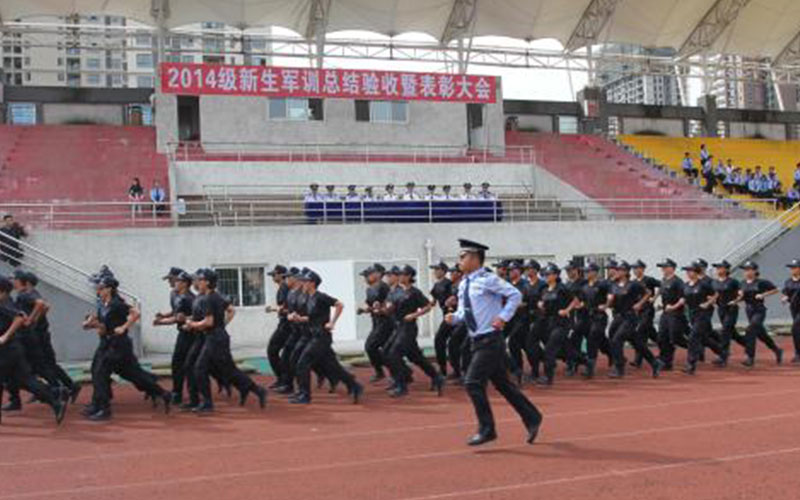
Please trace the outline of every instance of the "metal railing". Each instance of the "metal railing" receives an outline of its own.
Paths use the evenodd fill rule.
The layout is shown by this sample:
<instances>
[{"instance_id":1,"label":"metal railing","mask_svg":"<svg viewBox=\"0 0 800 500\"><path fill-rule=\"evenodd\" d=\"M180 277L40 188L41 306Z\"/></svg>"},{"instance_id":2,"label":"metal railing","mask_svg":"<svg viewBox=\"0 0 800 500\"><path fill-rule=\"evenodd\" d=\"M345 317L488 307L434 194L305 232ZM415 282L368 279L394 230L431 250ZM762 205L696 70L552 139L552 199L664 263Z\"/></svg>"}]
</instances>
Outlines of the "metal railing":
<instances>
[{"instance_id":1,"label":"metal railing","mask_svg":"<svg viewBox=\"0 0 800 500\"><path fill-rule=\"evenodd\" d=\"M151 228L181 226L256 226L269 225L416 222L460 222L480 211L482 221L507 222L601 220L628 220L632 219L659 220L767 218L775 204L774 200L747 201L749 206L761 204L763 209L751 209L731 199L626 199L560 200L529 197L500 197L494 217L486 218L486 207L466 206L454 201L443 214L441 202L395 202L383 216L368 202L328 202L311 210L297 197L275 199L254 197L208 197L196 200L180 199L173 204L147 205L143 211L135 210L136 202L84 202L0 204L0 212L13 213L20 222L37 229L82 229ZM420 206L427 207L432 216L427 219L420 215ZM338 215L329 218L331 211Z\"/></svg>"},{"instance_id":2,"label":"metal railing","mask_svg":"<svg viewBox=\"0 0 800 500\"><path fill-rule=\"evenodd\" d=\"M168 158L171 162L182 161L265 161L316 162L332 161L360 163L383 162L432 163L485 163L489 162L534 164L536 160L536 150L531 146L478 147L474 148L463 146L391 145L339 144L277 144L230 142L183 141L168 143Z\"/></svg>"},{"instance_id":3,"label":"metal railing","mask_svg":"<svg viewBox=\"0 0 800 500\"><path fill-rule=\"evenodd\" d=\"M800 223L800 204L796 204L789 209L785 211L771 221L758 231L728 252L723 258L728 261L734 266L738 266L766 247L788 231Z\"/></svg>"},{"instance_id":4,"label":"metal railing","mask_svg":"<svg viewBox=\"0 0 800 500\"><path fill-rule=\"evenodd\" d=\"M203 192L208 197L286 196L301 199L309 191L309 185L302 183L272 183L268 184L206 184L202 186ZM328 183L319 183L319 194L325 194L327 185L333 185L337 194L341 196L346 194L348 186L355 185L357 194L364 194L367 187L373 188L373 193L376 198L385 194L384 184ZM534 196L534 186L525 183L520 184L491 184L490 191L494 194L500 196ZM447 182L426 181L418 183L414 192L422 198L427 194L427 184L436 185L435 195L439 196L443 194L442 188ZM451 185L451 196L457 200L463 192L463 182L456 185ZM400 196L406 192L405 181L395 186L395 195ZM480 191L481 180L472 183L472 194L477 195Z\"/></svg>"}]
</instances>

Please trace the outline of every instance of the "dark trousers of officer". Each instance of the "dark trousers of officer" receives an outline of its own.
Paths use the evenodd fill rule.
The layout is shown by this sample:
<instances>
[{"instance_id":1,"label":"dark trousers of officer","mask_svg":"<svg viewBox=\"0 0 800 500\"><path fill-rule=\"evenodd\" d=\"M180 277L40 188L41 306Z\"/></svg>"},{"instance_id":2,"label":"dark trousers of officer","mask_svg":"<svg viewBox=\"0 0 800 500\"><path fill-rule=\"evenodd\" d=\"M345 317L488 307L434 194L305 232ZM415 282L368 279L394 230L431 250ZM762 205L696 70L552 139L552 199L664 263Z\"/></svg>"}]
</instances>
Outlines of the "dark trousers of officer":
<instances>
[{"instance_id":1,"label":"dark trousers of officer","mask_svg":"<svg viewBox=\"0 0 800 500\"><path fill-rule=\"evenodd\" d=\"M530 327L529 322L523 318L515 317L505 326L508 331L507 340L508 351L510 358L510 371L515 374L521 375L524 369L523 352L524 352L528 334Z\"/></svg>"},{"instance_id":2,"label":"dark trousers of officer","mask_svg":"<svg viewBox=\"0 0 800 500\"><path fill-rule=\"evenodd\" d=\"M719 344L710 338L710 334L712 330L712 311L705 311L694 314L691 320L691 331L689 339L688 360L689 365L694 366L700 360L705 348L708 347L719 356L723 358L723 351Z\"/></svg>"},{"instance_id":3,"label":"dark trousers of officer","mask_svg":"<svg viewBox=\"0 0 800 500\"><path fill-rule=\"evenodd\" d=\"M399 324L396 332L396 336L388 354L388 365L393 378L398 383L403 383L407 380L406 371L410 369L404 364L404 358L421 368L426 375L433 379L437 377L438 373L428 360L424 356L417 342L418 328L416 321L404 322Z\"/></svg>"},{"instance_id":4,"label":"dark trousers of officer","mask_svg":"<svg viewBox=\"0 0 800 500\"><path fill-rule=\"evenodd\" d=\"M447 346L454 327L443 320L440 324L434 337L434 343L435 357L440 369L440 373L443 375L447 375L447 367L448 355Z\"/></svg>"},{"instance_id":5,"label":"dark trousers of officer","mask_svg":"<svg viewBox=\"0 0 800 500\"><path fill-rule=\"evenodd\" d=\"M13 340L5 345L0 347L0 398L2 398L2 390L3 384L12 384L16 387L22 388L33 394L38 400L47 404L53 407L57 402L57 398L55 390L37 379L27 362L22 345L17 341Z\"/></svg>"},{"instance_id":6,"label":"dark trousers of officer","mask_svg":"<svg viewBox=\"0 0 800 500\"><path fill-rule=\"evenodd\" d=\"M392 324L392 330L382 350L384 363L391 373L393 380L399 380L396 378L400 376L400 380L409 383L411 382L413 373L411 369L406 363L405 359L401 359L401 364L399 367L399 373L396 368L393 373L390 359L391 353L397 343L400 336L402 323L394 322Z\"/></svg>"},{"instance_id":7,"label":"dark trousers of officer","mask_svg":"<svg viewBox=\"0 0 800 500\"><path fill-rule=\"evenodd\" d=\"M689 325L686 316L683 312L665 312L660 316L658 332L659 358L666 367L673 367L676 345L688 349L687 333L689 330Z\"/></svg>"},{"instance_id":8,"label":"dark trousers of officer","mask_svg":"<svg viewBox=\"0 0 800 500\"><path fill-rule=\"evenodd\" d=\"M453 376L461 378L468 364L468 358L464 357L464 352L469 352L468 339L466 326L462 324L454 325L447 346L447 356L453 371ZM466 349L464 344L467 344Z\"/></svg>"},{"instance_id":9,"label":"dark trousers of officer","mask_svg":"<svg viewBox=\"0 0 800 500\"><path fill-rule=\"evenodd\" d=\"M286 367L286 371L283 384L291 388L294 384L298 371L298 364L301 356L307 345L312 339L311 334L305 326L297 326L296 336L293 344L290 340L285 350L290 349L287 360ZM332 386L338 381L335 375L324 371L324 365L317 364L311 367L319 378L327 378Z\"/></svg>"},{"instance_id":10,"label":"dark trousers of officer","mask_svg":"<svg viewBox=\"0 0 800 500\"><path fill-rule=\"evenodd\" d=\"M489 434L495 433L495 422L487 394L487 382L491 381L497 391L503 396L519 415L523 423L527 426L538 425L541 421L542 416L538 409L527 399L516 385L509 380L506 362L506 350L504 340L500 332L494 332L472 340L472 356L465 378L465 387L472 401L479 424L478 433Z\"/></svg>"},{"instance_id":11,"label":"dark trousers of officer","mask_svg":"<svg viewBox=\"0 0 800 500\"><path fill-rule=\"evenodd\" d=\"M590 327L590 321L588 315L582 314L575 317L572 329L569 335L568 341L567 358L567 362L573 367L585 362L586 358L582 352L582 348L584 340L588 339Z\"/></svg>"},{"instance_id":12,"label":"dark trousers of officer","mask_svg":"<svg viewBox=\"0 0 800 500\"><path fill-rule=\"evenodd\" d=\"M211 393L210 377L213 370L220 374L221 379L230 382L243 396L257 387L251 378L237 368L230 352L230 343L228 334L222 330L218 330L205 334L194 365L194 375L199 393L204 403L208 405L213 404Z\"/></svg>"},{"instance_id":13,"label":"dark trousers of officer","mask_svg":"<svg viewBox=\"0 0 800 500\"><path fill-rule=\"evenodd\" d=\"M94 391L92 401L97 409L105 409L110 406L111 394L111 375L115 373L124 379L130 382L139 390L153 397L161 397L167 392L157 383L154 376L143 369L133 351L132 341L128 335L115 335L102 339L100 349L102 350L92 380Z\"/></svg>"},{"instance_id":14,"label":"dark trousers of officer","mask_svg":"<svg viewBox=\"0 0 800 500\"><path fill-rule=\"evenodd\" d=\"M544 375L550 379L554 378L557 362L558 355L565 347L567 352L566 359L573 359L576 357L572 353L572 347L568 342L568 337L571 325L571 321L567 318L557 318L553 317L547 319L548 325L548 332L547 341L544 348Z\"/></svg>"},{"instance_id":15,"label":"dark trousers of officer","mask_svg":"<svg viewBox=\"0 0 800 500\"><path fill-rule=\"evenodd\" d=\"M640 353L645 361L652 366L655 366L656 361L654 356L647 345L646 339L639 335L637 329L637 319L636 315L632 313L614 316L609 331L610 343L615 366L619 372L624 372L625 361L624 352L624 346L626 341L631 343L637 353Z\"/></svg>"},{"instance_id":16,"label":"dark trousers of officer","mask_svg":"<svg viewBox=\"0 0 800 500\"><path fill-rule=\"evenodd\" d=\"M311 393L310 383L311 377L310 375L313 367L319 367L321 371L332 376L337 380L345 383L349 391L352 391L356 384L355 379L339 362L332 348L332 340L330 332L319 330L313 332L311 338L306 344L297 364L297 373L298 393L310 397Z\"/></svg>"},{"instance_id":17,"label":"dark trousers of officer","mask_svg":"<svg viewBox=\"0 0 800 500\"><path fill-rule=\"evenodd\" d=\"M654 322L655 312L654 307L646 307L638 314L637 335L643 338L647 342L652 341L657 343L659 338ZM637 351L634 362L639 367L642 363L642 355Z\"/></svg>"},{"instance_id":18,"label":"dark trousers of officer","mask_svg":"<svg viewBox=\"0 0 800 500\"><path fill-rule=\"evenodd\" d=\"M35 377L39 377L45 380L50 387L57 387L62 385L69 390L74 389L74 382L55 361L55 357L49 338L49 332L42 332L27 330L18 335L17 344L23 353L27 366ZM20 398L19 392L20 388L14 380L10 380L7 385L11 401L19 402Z\"/></svg>"},{"instance_id":19,"label":"dark trousers of officer","mask_svg":"<svg viewBox=\"0 0 800 500\"><path fill-rule=\"evenodd\" d=\"M45 364L51 367L60 384L71 390L73 390L76 384L68 374L57 362L56 354L52 344L51 334L49 330L40 332L40 343Z\"/></svg>"},{"instance_id":20,"label":"dark trousers of officer","mask_svg":"<svg viewBox=\"0 0 800 500\"><path fill-rule=\"evenodd\" d=\"M280 380L286 369L282 362L281 354L288 340L292 333L291 325L285 317L280 316L278 325L269 340L267 347L267 358L271 367L273 375Z\"/></svg>"},{"instance_id":21,"label":"dark trousers of officer","mask_svg":"<svg viewBox=\"0 0 800 500\"><path fill-rule=\"evenodd\" d=\"M587 339L587 356L590 362L595 363L598 356L599 352L609 353L609 343L606 334L606 330L608 323L608 317L606 313L595 313L590 317L589 326L589 331Z\"/></svg>"},{"instance_id":22,"label":"dark trousers of officer","mask_svg":"<svg viewBox=\"0 0 800 500\"><path fill-rule=\"evenodd\" d=\"M717 311L721 326L719 338L720 347L724 350L726 360L730 353L731 342L734 341L746 348L745 337L739 334L736 328L739 311L739 307L720 307Z\"/></svg>"},{"instance_id":23,"label":"dark trousers of officer","mask_svg":"<svg viewBox=\"0 0 800 500\"><path fill-rule=\"evenodd\" d=\"M194 342L196 335L183 331L179 331L176 340L171 361L171 368L173 387L172 392L180 398L183 393L183 389L186 378L186 363L187 357Z\"/></svg>"},{"instance_id":24,"label":"dark trousers of officer","mask_svg":"<svg viewBox=\"0 0 800 500\"><path fill-rule=\"evenodd\" d=\"M800 357L800 310L792 311L793 322L791 330L793 339L793 344L795 352L795 358Z\"/></svg>"},{"instance_id":25,"label":"dark trousers of officer","mask_svg":"<svg viewBox=\"0 0 800 500\"><path fill-rule=\"evenodd\" d=\"M749 324L746 330L745 336L746 346L745 348L748 358L755 359L756 349L756 344L757 340L761 340L768 348L774 352L779 349L764 327L764 323L766 316L766 309L760 310L748 310L747 313Z\"/></svg>"},{"instance_id":26,"label":"dark trousers of officer","mask_svg":"<svg viewBox=\"0 0 800 500\"><path fill-rule=\"evenodd\" d=\"M373 327L365 342L365 350L371 365L374 370L376 375L383 376L386 363L385 359L386 355L386 345L392 333L392 326L391 321L386 318L373 319Z\"/></svg>"},{"instance_id":27,"label":"dark trousers of officer","mask_svg":"<svg viewBox=\"0 0 800 500\"><path fill-rule=\"evenodd\" d=\"M546 318L539 317L531 321L530 328L526 344L526 350L531 366L531 373L533 378L539 378L541 366L545 358L545 352L543 347L547 342L549 335L548 322Z\"/></svg>"}]
</instances>

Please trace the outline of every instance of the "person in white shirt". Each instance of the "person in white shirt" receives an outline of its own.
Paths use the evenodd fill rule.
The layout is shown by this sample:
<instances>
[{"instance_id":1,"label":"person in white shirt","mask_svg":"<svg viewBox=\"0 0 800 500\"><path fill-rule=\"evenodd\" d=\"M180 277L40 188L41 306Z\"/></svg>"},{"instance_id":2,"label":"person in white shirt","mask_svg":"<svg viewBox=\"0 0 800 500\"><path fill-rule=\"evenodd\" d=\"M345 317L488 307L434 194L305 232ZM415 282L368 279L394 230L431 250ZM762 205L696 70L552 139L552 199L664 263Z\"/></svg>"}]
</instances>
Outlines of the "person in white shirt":
<instances>
[{"instance_id":1,"label":"person in white shirt","mask_svg":"<svg viewBox=\"0 0 800 500\"><path fill-rule=\"evenodd\" d=\"M361 197L362 202L363 201L373 201L375 198L373 194L373 190L372 186L368 186L364 188L364 193Z\"/></svg>"},{"instance_id":2,"label":"person in white shirt","mask_svg":"<svg viewBox=\"0 0 800 500\"><path fill-rule=\"evenodd\" d=\"M327 185L326 188L325 200L328 201L339 201L341 198L335 192L335 186L333 185Z\"/></svg>"},{"instance_id":3,"label":"person in white shirt","mask_svg":"<svg viewBox=\"0 0 800 500\"><path fill-rule=\"evenodd\" d=\"M793 174L794 185L795 187L800 188L800 163L798 163L795 170Z\"/></svg>"},{"instance_id":4,"label":"person in white shirt","mask_svg":"<svg viewBox=\"0 0 800 500\"><path fill-rule=\"evenodd\" d=\"M309 202L320 202L326 200L323 194L319 193L319 185L313 182L309 187L309 192L305 193L304 201Z\"/></svg>"},{"instance_id":5,"label":"person in white shirt","mask_svg":"<svg viewBox=\"0 0 800 500\"><path fill-rule=\"evenodd\" d=\"M490 191L489 192L490 183L484 181L481 186L482 188L478 194L476 198L486 200L493 200L497 197Z\"/></svg>"},{"instance_id":6,"label":"person in white shirt","mask_svg":"<svg viewBox=\"0 0 800 500\"><path fill-rule=\"evenodd\" d=\"M472 193L472 184L470 183L465 183L463 186L463 192L461 196L461 199L466 200L471 200L476 198L474 193Z\"/></svg>"},{"instance_id":7,"label":"person in white shirt","mask_svg":"<svg viewBox=\"0 0 800 500\"><path fill-rule=\"evenodd\" d=\"M711 156L705 144L702 144L700 148L700 158L701 166L705 166L711 159Z\"/></svg>"},{"instance_id":8,"label":"person in white shirt","mask_svg":"<svg viewBox=\"0 0 800 500\"><path fill-rule=\"evenodd\" d=\"M385 188L385 192L383 196L382 195L382 200L387 201L397 201L399 197L395 194L394 190L395 186L392 184L388 184Z\"/></svg>"},{"instance_id":9,"label":"person in white shirt","mask_svg":"<svg viewBox=\"0 0 800 500\"><path fill-rule=\"evenodd\" d=\"M451 194L451 186L449 185L444 185L442 188L443 195L442 193L441 198L443 200L453 200L457 198Z\"/></svg>"},{"instance_id":10,"label":"person in white shirt","mask_svg":"<svg viewBox=\"0 0 800 500\"><path fill-rule=\"evenodd\" d=\"M349 185L347 189L348 190L345 196L345 200L350 201L358 201L362 198L360 196L356 191L356 185Z\"/></svg>"},{"instance_id":11,"label":"person in white shirt","mask_svg":"<svg viewBox=\"0 0 800 500\"><path fill-rule=\"evenodd\" d=\"M406 186L406 192L403 194L401 199L405 201L409 201L420 200L421 198L415 191L415 182L409 182Z\"/></svg>"},{"instance_id":12,"label":"person in white shirt","mask_svg":"<svg viewBox=\"0 0 800 500\"><path fill-rule=\"evenodd\" d=\"M684 158L682 161L682 169L685 175L689 178L696 178L698 174L698 170L694 166L689 152L685 152Z\"/></svg>"},{"instance_id":13,"label":"person in white shirt","mask_svg":"<svg viewBox=\"0 0 800 500\"><path fill-rule=\"evenodd\" d=\"M440 197L436 192L436 186L434 185L428 185L427 188L428 190L425 196L425 200L435 200L440 199Z\"/></svg>"}]
</instances>

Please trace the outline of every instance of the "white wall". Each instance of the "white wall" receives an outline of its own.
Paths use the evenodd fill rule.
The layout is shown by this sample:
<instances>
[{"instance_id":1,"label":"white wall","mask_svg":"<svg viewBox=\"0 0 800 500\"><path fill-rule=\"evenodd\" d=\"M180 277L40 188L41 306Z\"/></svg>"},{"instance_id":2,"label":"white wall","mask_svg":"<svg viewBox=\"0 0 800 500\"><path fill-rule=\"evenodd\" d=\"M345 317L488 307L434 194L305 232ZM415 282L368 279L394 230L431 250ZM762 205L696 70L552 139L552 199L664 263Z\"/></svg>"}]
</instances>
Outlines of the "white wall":
<instances>
[{"instance_id":1,"label":"white wall","mask_svg":"<svg viewBox=\"0 0 800 500\"><path fill-rule=\"evenodd\" d=\"M614 254L627 259L641 258L651 264L668 255L682 263L701 256L709 260L720 258L728 250L766 223L762 220L652 221L607 221L480 224L436 224L212 228L199 228L37 232L32 235L30 243L83 269L95 269L104 263L110 265L127 288L140 297L143 303L143 342L148 353L171 352L175 332L169 328L153 328L151 324L154 312L168 307L168 290L160 278L169 267L175 265L191 270L210 265L273 265L277 263L319 261L371 262L400 260L419 263L425 269L429 264L426 241L431 240L430 261L453 260L457 253L457 238L468 237L491 245L490 256L554 256L557 262L564 263L574 255ZM267 315L259 307L242 309L230 327L234 348L239 352L262 353L275 324L275 317ZM337 342L338 350L355 350L362 348L362 342ZM431 320L422 320L421 325L425 341L429 342ZM430 289L429 273L421 271L420 289ZM362 299L357 287L355 297L341 297L349 307ZM354 338L353 332L342 331L343 338Z\"/></svg>"},{"instance_id":2,"label":"white wall","mask_svg":"<svg viewBox=\"0 0 800 500\"><path fill-rule=\"evenodd\" d=\"M732 122L729 124L730 132L730 137L735 138L747 138L756 135L761 135L768 139L786 141L786 130L785 125L781 124L758 123L740 122Z\"/></svg>"},{"instance_id":3,"label":"white wall","mask_svg":"<svg viewBox=\"0 0 800 500\"><path fill-rule=\"evenodd\" d=\"M635 134L642 131L658 131L670 137L684 137L684 130L683 121L678 119L666 119L640 118L624 117L622 120L622 129L621 133L628 134Z\"/></svg>"}]
</instances>

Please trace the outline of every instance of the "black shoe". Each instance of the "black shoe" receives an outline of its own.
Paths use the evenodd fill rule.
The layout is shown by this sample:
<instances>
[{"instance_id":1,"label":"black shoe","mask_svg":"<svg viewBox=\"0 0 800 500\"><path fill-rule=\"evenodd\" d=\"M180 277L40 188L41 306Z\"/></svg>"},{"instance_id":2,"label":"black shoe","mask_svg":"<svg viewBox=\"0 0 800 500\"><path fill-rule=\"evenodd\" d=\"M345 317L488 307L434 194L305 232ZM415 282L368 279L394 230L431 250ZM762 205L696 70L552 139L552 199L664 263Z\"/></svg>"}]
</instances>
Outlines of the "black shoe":
<instances>
[{"instance_id":1,"label":"black shoe","mask_svg":"<svg viewBox=\"0 0 800 500\"><path fill-rule=\"evenodd\" d=\"M73 405L74 404L76 403L82 389L82 385L79 383L74 383L71 390L70 391L70 401Z\"/></svg>"},{"instance_id":2,"label":"black shoe","mask_svg":"<svg viewBox=\"0 0 800 500\"><path fill-rule=\"evenodd\" d=\"M536 382L537 385L548 386L552 386L553 384L553 378L549 376L542 376L537 379Z\"/></svg>"},{"instance_id":3,"label":"black shoe","mask_svg":"<svg viewBox=\"0 0 800 500\"><path fill-rule=\"evenodd\" d=\"M360 383L355 382L350 391L350 395L354 404L358 404L360 401L364 391L363 387Z\"/></svg>"},{"instance_id":4,"label":"black shoe","mask_svg":"<svg viewBox=\"0 0 800 500\"><path fill-rule=\"evenodd\" d=\"M252 390L249 388L247 388L240 392L239 405L240 406L245 406L250 392Z\"/></svg>"},{"instance_id":5,"label":"black shoe","mask_svg":"<svg viewBox=\"0 0 800 500\"><path fill-rule=\"evenodd\" d=\"M266 408L267 401L268 395L268 391L264 388L260 386L256 386L254 390L259 402L259 406L262 410Z\"/></svg>"},{"instance_id":6,"label":"black shoe","mask_svg":"<svg viewBox=\"0 0 800 500\"><path fill-rule=\"evenodd\" d=\"M594 376L596 360L588 360L586 364L585 368L582 374L583 378L588 379L592 379Z\"/></svg>"},{"instance_id":7,"label":"black shoe","mask_svg":"<svg viewBox=\"0 0 800 500\"><path fill-rule=\"evenodd\" d=\"M688 375L694 375L696 372L696 364L694 363L687 363L687 365L683 368L682 372Z\"/></svg>"},{"instance_id":8,"label":"black shoe","mask_svg":"<svg viewBox=\"0 0 800 500\"><path fill-rule=\"evenodd\" d=\"M653 379L659 378L663 365L662 361L658 359L656 359L652 367L652 378L655 378Z\"/></svg>"},{"instance_id":9,"label":"black shoe","mask_svg":"<svg viewBox=\"0 0 800 500\"><path fill-rule=\"evenodd\" d=\"M624 371L616 367L614 367L608 372L607 377L609 378L616 379L620 379L624 377Z\"/></svg>"},{"instance_id":10,"label":"black shoe","mask_svg":"<svg viewBox=\"0 0 800 500\"><path fill-rule=\"evenodd\" d=\"M170 392L165 392L161 397L162 402L164 406L164 412L166 416L170 413L171 407L173 400L173 394Z\"/></svg>"},{"instance_id":11,"label":"black shoe","mask_svg":"<svg viewBox=\"0 0 800 500\"><path fill-rule=\"evenodd\" d=\"M376 373L369 379L369 383L373 384L381 381L385 379L386 377L384 373Z\"/></svg>"},{"instance_id":12,"label":"black shoe","mask_svg":"<svg viewBox=\"0 0 800 500\"><path fill-rule=\"evenodd\" d=\"M22 410L22 406L20 400L12 400L7 403L0 408L0 411L5 412L13 412Z\"/></svg>"},{"instance_id":13,"label":"black shoe","mask_svg":"<svg viewBox=\"0 0 800 500\"><path fill-rule=\"evenodd\" d=\"M437 375L432 381L432 388L437 394L437 396L441 397L443 393L443 389L445 384L445 379L441 375Z\"/></svg>"},{"instance_id":14,"label":"black shoe","mask_svg":"<svg viewBox=\"0 0 800 500\"><path fill-rule=\"evenodd\" d=\"M467 442L468 446L479 446L497 439L497 435L496 432L493 431L489 432L484 432L478 433L471 437Z\"/></svg>"},{"instance_id":15,"label":"black shoe","mask_svg":"<svg viewBox=\"0 0 800 500\"><path fill-rule=\"evenodd\" d=\"M744 362L743 360L741 364L746 367L753 367L755 363L754 359L748 357Z\"/></svg>"},{"instance_id":16,"label":"black shoe","mask_svg":"<svg viewBox=\"0 0 800 500\"><path fill-rule=\"evenodd\" d=\"M783 360L783 349L779 348L775 351L776 361L777 365L781 365Z\"/></svg>"},{"instance_id":17,"label":"black shoe","mask_svg":"<svg viewBox=\"0 0 800 500\"><path fill-rule=\"evenodd\" d=\"M274 392L284 395L289 395L293 394L294 391L292 386L286 385L282 385L278 387L277 387Z\"/></svg>"},{"instance_id":18,"label":"black shoe","mask_svg":"<svg viewBox=\"0 0 800 500\"><path fill-rule=\"evenodd\" d=\"M179 393L174 392L170 393L170 399L171 405L178 406L182 405L182 395Z\"/></svg>"},{"instance_id":19,"label":"black shoe","mask_svg":"<svg viewBox=\"0 0 800 500\"><path fill-rule=\"evenodd\" d=\"M727 359L723 357L720 357L712 362L712 365L719 368L723 368L727 366Z\"/></svg>"},{"instance_id":20,"label":"black shoe","mask_svg":"<svg viewBox=\"0 0 800 500\"><path fill-rule=\"evenodd\" d=\"M192 412L201 405L200 404L199 402L190 402L188 403L184 403L179 405L179 410L183 412Z\"/></svg>"},{"instance_id":21,"label":"black shoe","mask_svg":"<svg viewBox=\"0 0 800 500\"><path fill-rule=\"evenodd\" d=\"M200 416L211 415L214 411L214 407L212 403L204 403L199 405L192 409L192 412Z\"/></svg>"},{"instance_id":22,"label":"black shoe","mask_svg":"<svg viewBox=\"0 0 800 500\"><path fill-rule=\"evenodd\" d=\"M98 411L97 407L91 404L89 404L84 407L80 412L81 416L88 417Z\"/></svg>"},{"instance_id":23,"label":"black shoe","mask_svg":"<svg viewBox=\"0 0 800 500\"><path fill-rule=\"evenodd\" d=\"M392 398L400 398L405 396L408 395L408 390L405 386L399 385L398 385L390 392L389 396Z\"/></svg>"},{"instance_id":24,"label":"black shoe","mask_svg":"<svg viewBox=\"0 0 800 500\"><path fill-rule=\"evenodd\" d=\"M112 415L110 409L106 408L104 409L100 409L95 412L87 417L91 421L106 421L110 420Z\"/></svg>"},{"instance_id":25,"label":"black shoe","mask_svg":"<svg viewBox=\"0 0 800 500\"><path fill-rule=\"evenodd\" d=\"M309 395L305 394L296 394L289 398L289 404L302 404L306 405L311 403L311 399Z\"/></svg>"},{"instance_id":26,"label":"black shoe","mask_svg":"<svg viewBox=\"0 0 800 500\"><path fill-rule=\"evenodd\" d=\"M527 444L533 444L537 438L542 422L542 418L540 417L537 423L532 423L526 426L528 431L528 435L526 440Z\"/></svg>"},{"instance_id":27,"label":"black shoe","mask_svg":"<svg viewBox=\"0 0 800 500\"><path fill-rule=\"evenodd\" d=\"M340 381L329 381L329 388L328 392L329 394L333 394L336 392L339 382Z\"/></svg>"}]
</instances>

